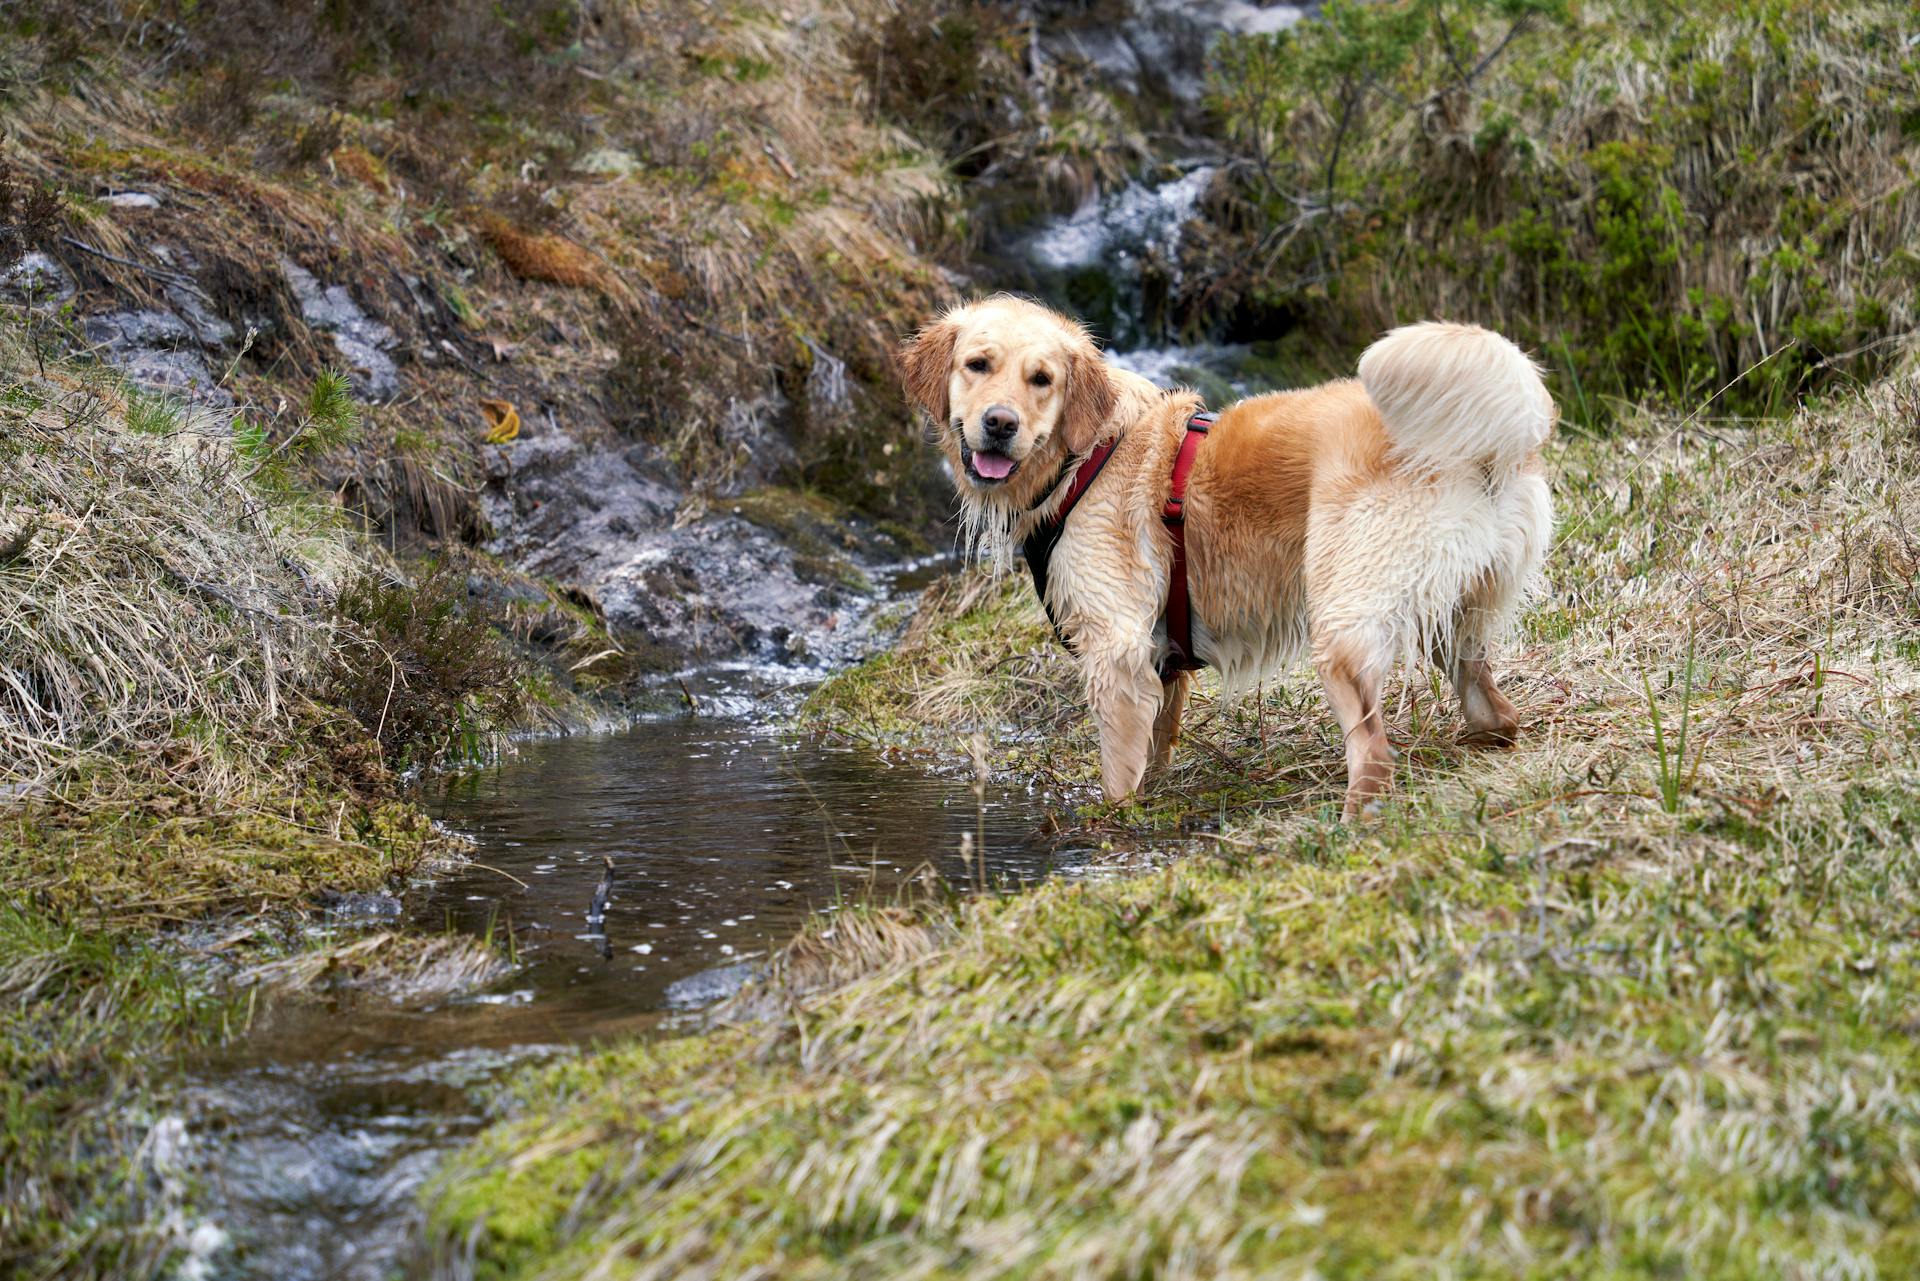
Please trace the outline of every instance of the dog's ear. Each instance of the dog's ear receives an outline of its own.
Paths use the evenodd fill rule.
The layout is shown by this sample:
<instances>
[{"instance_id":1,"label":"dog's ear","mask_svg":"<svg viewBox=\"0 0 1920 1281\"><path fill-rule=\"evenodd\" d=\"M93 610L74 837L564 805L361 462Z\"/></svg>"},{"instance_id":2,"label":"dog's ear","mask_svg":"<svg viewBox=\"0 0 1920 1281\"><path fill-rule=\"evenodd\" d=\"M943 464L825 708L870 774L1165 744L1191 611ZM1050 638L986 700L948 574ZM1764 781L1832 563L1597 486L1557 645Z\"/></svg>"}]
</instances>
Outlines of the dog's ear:
<instances>
[{"instance_id":1,"label":"dog's ear","mask_svg":"<svg viewBox=\"0 0 1920 1281\"><path fill-rule=\"evenodd\" d=\"M944 319L927 326L901 347L900 365L903 384L909 401L925 409L940 427L945 427L950 414L949 390L958 326L950 320Z\"/></svg>"},{"instance_id":2,"label":"dog's ear","mask_svg":"<svg viewBox=\"0 0 1920 1281\"><path fill-rule=\"evenodd\" d=\"M1101 430L1115 407L1117 396L1107 365L1089 342L1075 347L1068 359L1064 404L1059 431L1067 451L1076 454L1088 451L1097 443Z\"/></svg>"}]
</instances>

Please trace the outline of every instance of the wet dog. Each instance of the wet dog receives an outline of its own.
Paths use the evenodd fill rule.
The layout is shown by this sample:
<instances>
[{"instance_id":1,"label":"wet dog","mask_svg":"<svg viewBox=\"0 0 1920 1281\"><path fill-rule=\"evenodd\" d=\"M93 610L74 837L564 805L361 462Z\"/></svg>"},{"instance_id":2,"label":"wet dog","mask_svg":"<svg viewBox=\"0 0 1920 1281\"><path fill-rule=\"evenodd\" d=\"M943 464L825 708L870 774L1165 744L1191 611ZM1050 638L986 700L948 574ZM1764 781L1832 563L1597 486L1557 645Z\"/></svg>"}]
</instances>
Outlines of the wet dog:
<instances>
[{"instance_id":1,"label":"wet dog","mask_svg":"<svg viewBox=\"0 0 1920 1281\"><path fill-rule=\"evenodd\" d=\"M1218 669L1226 689L1242 689L1307 654L1346 737L1346 817L1353 818L1392 784L1392 757L1381 717L1382 684L1393 663L1420 656L1439 664L1458 693L1471 744L1509 745L1519 731L1514 707L1496 686L1488 649L1510 625L1542 566L1553 523L1541 452L1558 415L1536 365L1510 341L1479 327L1428 322L1391 331L1364 352L1355 378L1249 398L1221 411L1192 465L1183 511L1193 654ZM1170 648L1165 615L1174 545L1163 516L1172 466L1200 400L1188 391L1168 391L1105 362L1081 324L1023 299L1000 296L951 309L904 345L900 363L908 396L931 416L958 487L967 536L982 555L1010 567L1016 551L1066 504L1080 462L1105 443L1114 447L1053 541L1043 601L1078 660L1099 735L1104 792L1116 801L1137 790L1149 764L1168 762L1190 683L1188 673L1161 679Z\"/></svg>"}]
</instances>

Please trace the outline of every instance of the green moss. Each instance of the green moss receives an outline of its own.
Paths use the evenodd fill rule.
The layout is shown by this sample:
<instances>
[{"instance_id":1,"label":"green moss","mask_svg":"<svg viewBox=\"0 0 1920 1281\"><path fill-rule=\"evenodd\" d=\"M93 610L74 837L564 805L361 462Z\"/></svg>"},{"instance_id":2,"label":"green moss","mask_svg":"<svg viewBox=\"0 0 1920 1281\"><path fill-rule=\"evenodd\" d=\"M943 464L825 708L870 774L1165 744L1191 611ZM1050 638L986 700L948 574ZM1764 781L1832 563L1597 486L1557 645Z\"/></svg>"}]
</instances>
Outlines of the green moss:
<instances>
[{"instance_id":1,"label":"green moss","mask_svg":"<svg viewBox=\"0 0 1920 1281\"><path fill-rule=\"evenodd\" d=\"M850 558L850 553L876 551L877 530L855 524L845 507L820 493L787 488L769 488L749 492L732 501L732 510L746 520L772 532L795 553L794 568L801 580L821 584L835 584L857 592L871 592L872 584Z\"/></svg>"}]
</instances>

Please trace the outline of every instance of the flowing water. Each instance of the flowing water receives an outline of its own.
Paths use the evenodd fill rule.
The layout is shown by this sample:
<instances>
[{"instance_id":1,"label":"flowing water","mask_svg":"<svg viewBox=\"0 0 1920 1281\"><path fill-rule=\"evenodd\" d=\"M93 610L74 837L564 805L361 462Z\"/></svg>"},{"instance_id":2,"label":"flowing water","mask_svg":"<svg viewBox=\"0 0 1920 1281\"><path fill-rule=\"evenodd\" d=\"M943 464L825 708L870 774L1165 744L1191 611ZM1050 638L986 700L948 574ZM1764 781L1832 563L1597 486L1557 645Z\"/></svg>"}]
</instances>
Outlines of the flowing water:
<instances>
[{"instance_id":1,"label":"flowing water","mask_svg":"<svg viewBox=\"0 0 1920 1281\"><path fill-rule=\"evenodd\" d=\"M519 965L487 990L425 1003L286 1004L264 1013L250 1033L215 1059L192 1066L169 1134L193 1150L184 1163L202 1183L199 1275L287 1280L385 1278L404 1260L417 1190L440 1154L482 1124L481 1089L509 1069L595 1040L658 1030L727 995L813 913L834 913L843 902L887 897L929 871L960 891L1015 886L1075 862L1046 839L1042 804L1024 792L993 789L978 803L968 780L890 764L871 752L776 734L745 721L693 717L649 723L622 734L531 742L495 766L452 783L437 805L447 825L474 838L473 862L407 895L416 925L515 940ZM587 921L606 858L614 864L613 894L598 928Z\"/></svg>"},{"instance_id":2,"label":"flowing water","mask_svg":"<svg viewBox=\"0 0 1920 1281\"><path fill-rule=\"evenodd\" d=\"M1085 321L1104 344L1108 360L1164 386L1187 386L1201 393L1207 403L1218 408L1251 395L1319 379L1284 356L1277 341L1232 343L1199 340L1176 333L1168 302L1182 282L1180 249L1194 219L1203 216L1205 194L1218 177L1214 167L1192 162L1171 177L1156 183L1133 181L1002 245L989 264L997 284L1036 296Z\"/></svg>"}]
</instances>

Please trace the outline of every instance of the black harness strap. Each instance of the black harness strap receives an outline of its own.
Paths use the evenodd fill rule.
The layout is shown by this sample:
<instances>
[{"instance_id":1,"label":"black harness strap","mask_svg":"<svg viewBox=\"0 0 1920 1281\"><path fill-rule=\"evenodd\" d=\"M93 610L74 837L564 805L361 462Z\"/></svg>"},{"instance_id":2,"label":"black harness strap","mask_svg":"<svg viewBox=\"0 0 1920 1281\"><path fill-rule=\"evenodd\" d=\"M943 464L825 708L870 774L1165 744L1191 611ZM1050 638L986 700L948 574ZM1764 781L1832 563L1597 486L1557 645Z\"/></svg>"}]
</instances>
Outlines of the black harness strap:
<instances>
[{"instance_id":1,"label":"black harness strap","mask_svg":"<svg viewBox=\"0 0 1920 1281\"><path fill-rule=\"evenodd\" d=\"M1181 672L1197 670L1208 665L1194 654L1188 592L1184 528L1184 503L1186 482L1201 444L1216 418L1201 410L1191 418L1174 464L1169 497L1161 514L1174 543L1167 606L1164 616L1170 653L1160 672L1163 683L1175 680ZM1067 644L1047 595L1050 561L1071 512L1104 467L1117 442L1103 444L1079 464L1070 493L1050 519L1038 523L1021 545L1039 599L1058 640ZM1049 493L1067 473L1064 467Z\"/></svg>"},{"instance_id":2,"label":"black harness strap","mask_svg":"<svg viewBox=\"0 0 1920 1281\"><path fill-rule=\"evenodd\" d=\"M1067 517L1104 467L1114 451L1115 441L1098 446L1078 467L1072 487L1060 507L1050 519L1039 523L1023 542L1021 549L1030 571L1037 594L1058 639L1064 646L1066 642L1047 596L1048 575L1051 557L1062 533ZM1061 477L1067 473L1063 466ZM1048 486L1049 494L1055 486Z\"/></svg>"}]
</instances>

